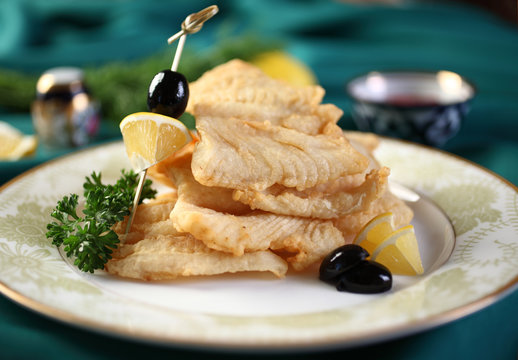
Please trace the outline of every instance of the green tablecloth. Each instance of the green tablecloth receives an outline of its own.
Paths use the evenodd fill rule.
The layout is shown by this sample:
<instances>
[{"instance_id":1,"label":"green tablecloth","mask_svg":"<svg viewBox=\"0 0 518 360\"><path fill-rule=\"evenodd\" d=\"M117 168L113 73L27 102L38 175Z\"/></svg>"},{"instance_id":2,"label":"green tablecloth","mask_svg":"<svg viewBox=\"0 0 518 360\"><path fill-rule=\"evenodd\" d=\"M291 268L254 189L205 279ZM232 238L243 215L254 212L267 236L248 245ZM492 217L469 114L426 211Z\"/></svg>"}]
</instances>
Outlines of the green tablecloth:
<instances>
[{"instance_id":1,"label":"green tablecloth","mask_svg":"<svg viewBox=\"0 0 518 360\"><path fill-rule=\"evenodd\" d=\"M129 0L122 2L89 1L85 2L0 0L0 67L28 71L41 71L51 66L68 65L102 64L113 59L133 59L163 49L164 38L175 32L178 25L186 15L213 3L220 5L221 12L214 20L213 28L232 27L255 32L267 37L283 40L289 51L309 65L327 92L325 100L336 104L346 112L339 125L347 129L355 129L350 113L350 101L343 90L346 81L356 75L370 70L397 69L445 69L459 72L476 84L478 93L460 133L445 146L445 150L469 159L495 172L514 184L518 184L518 31L516 25L506 23L486 12L468 6L448 4L434 6L416 2L397 6L372 6L350 5L332 1L226 1L221 3L200 1L159 1ZM402 359L515 359L518 351L518 293L514 291L502 300L468 317L426 332L368 347L328 353L332 357ZM70 327L33 313L1 296L0 301L0 348L2 358L111 358L166 357L181 359L205 357L232 358L242 354L225 355L193 349L172 349L117 339ZM18 164L1 164L0 183L5 182L21 171L61 153L51 153L40 150L35 158ZM29 114L15 114L0 109L0 120L7 121L27 132L32 132ZM202 31L188 42L194 46L210 45L211 35ZM99 142L118 135L112 123L105 122ZM319 353L296 358L323 356ZM295 358L288 354L277 358Z\"/></svg>"}]
</instances>

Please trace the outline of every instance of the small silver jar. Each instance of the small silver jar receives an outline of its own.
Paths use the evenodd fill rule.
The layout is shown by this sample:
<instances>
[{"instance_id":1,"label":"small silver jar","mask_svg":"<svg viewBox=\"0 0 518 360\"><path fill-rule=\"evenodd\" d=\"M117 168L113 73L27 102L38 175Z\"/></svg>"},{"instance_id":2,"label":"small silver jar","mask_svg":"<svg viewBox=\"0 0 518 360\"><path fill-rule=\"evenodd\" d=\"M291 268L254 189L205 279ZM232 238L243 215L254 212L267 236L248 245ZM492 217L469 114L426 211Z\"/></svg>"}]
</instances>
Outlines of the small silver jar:
<instances>
[{"instance_id":1,"label":"small silver jar","mask_svg":"<svg viewBox=\"0 0 518 360\"><path fill-rule=\"evenodd\" d=\"M85 87L83 71L74 67L57 67L44 72L39 79L36 86L37 94L32 107L32 116L35 129L41 142L49 147L76 147L84 145L90 142L97 132L100 124L99 107Z\"/></svg>"}]
</instances>

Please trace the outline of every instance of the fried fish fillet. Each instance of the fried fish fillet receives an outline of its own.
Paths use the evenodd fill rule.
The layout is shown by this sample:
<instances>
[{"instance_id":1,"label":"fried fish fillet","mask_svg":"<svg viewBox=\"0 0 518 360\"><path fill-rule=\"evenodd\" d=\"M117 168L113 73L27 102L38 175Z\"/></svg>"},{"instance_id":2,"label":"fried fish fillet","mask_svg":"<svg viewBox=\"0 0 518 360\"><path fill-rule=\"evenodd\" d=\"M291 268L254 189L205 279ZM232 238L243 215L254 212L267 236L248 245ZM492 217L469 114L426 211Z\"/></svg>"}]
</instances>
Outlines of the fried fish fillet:
<instances>
[{"instance_id":1,"label":"fried fish fillet","mask_svg":"<svg viewBox=\"0 0 518 360\"><path fill-rule=\"evenodd\" d=\"M175 152L165 159L158 163L148 168L147 175L159 183L171 188L176 189L176 186L170 177L168 176L167 171L168 169L184 162L186 157L188 158L189 164L196 141L197 143L197 138L196 138L188 144L179 150Z\"/></svg>"},{"instance_id":2,"label":"fried fish fillet","mask_svg":"<svg viewBox=\"0 0 518 360\"><path fill-rule=\"evenodd\" d=\"M180 276L213 275L227 273L259 271L270 271L278 277L284 277L288 268L286 262L269 250L248 253L238 257L231 254L217 251L208 248L200 241L195 239L189 234L175 236L171 235L161 235L154 237L147 237L135 244L124 245L106 265L106 270L112 274L128 278L147 280L171 280Z\"/></svg>"},{"instance_id":3,"label":"fried fish fillet","mask_svg":"<svg viewBox=\"0 0 518 360\"><path fill-rule=\"evenodd\" d=\"M239 60L233 60L206 73L190 86L191 95L188 110L196 116L196 126L200 136L193 155L192 170L197 181L207 186L217 186L241 190L250 189L261 191L275 184L295 188L299 191L325 183L346 175L362 173L368 165L368 160L351 146L336 123L343 113L333 104L321 104L325 91L319 86L296 87L269 77L256 67Z\"/></svg>"},{"instance_id":4,"label":"fried fish fillet","mask_svg":"<svg viewBox=\"0 0 518 360\"><path fill-rule=\"evenodd\" d=\"M139 205L129 233L124 236L127 224L127 219L114 225L113 229L126 244L133 244L141 240L146 236L155 236L159 234L165 234L176 235L178 233L172 223L169 219L169 215L173 208L177 198L176 192L169 192L159 196L148 203L144 203Z\"/></svg>"},{"instance_id":5,"label":"fried fish fillet","mask_svg":"<svg viewBox=\"0 0 518 360\"><path fill-rule=\"evenodd\" d=\"M248 189L263 190L275 184L293 187L300 191L331 181L345 175L360 173L368 167L368 159L353 148L345 137L333 137L325 135L317 135L311 136L292 129L275 126L268 122L249 122L234 118L217 118L210 116L199 116L197 120L197 127L201 140L196 144L192 161L192 171L197 181L207 186L217 186L243 190Z\"/></svg>"},{"instance_id":6,"label":"fried fish fillet","mask_svg":"<svg viewBox=\"0 0 518 360\"><path fill-rule=\"evenodd\" d=\"M233 190L221 187L208 187L201 184L194 180L191 170L192 148L191 152L185 151L182 155L175 158L168 159L169 163L167 168L163 169L160 177L167 177L172 184L177 188L178 193L181 193L184 199L199 206L209 208L215 211L225 213L236 215L244 214L252 211L248 205L238 202L232 199Z\"/></svg>"},{"instance_id":7,"label":"fried fish fillet","mask_svg":"<svg viewBox=\"0 0 518 360\"><path fill-rule=\"evenodd\" d=\"M330 219L355 212L367 210L371 203L382 195L386 191L389 172L388 168L384 167L379 170L372 170L366 177L363 183L357 187L349 188L347 182L343 188L332 183L327 190L323 187L308 189L302 192L290 188L274 186L263 191L247 190L234 190L233 199L247 204L253 209L259 209L278 214L326 219Z\"/></svg>"},{"instance_id":8,"label":"fried fish fillet","mask_svg":"<svg viewBox=\"0 0 518 360\"><path fill-rule=\"evenodd\" d=\"M319 86L294 87L283 81L273 79L264 74L259 68L245 62L236 59L216 67L202 75L198 80L190 84L190 99L186 110L196 115L209 115L217 117L226 117L231 116L252 121L261 121L268 120L270 123L314 135L321 133L324 126L329 123L335 124L344 112L332 104L321 104L325 91ZM209 114L203 113L204 107L199 107L200 104L211 105Z\"/></svg>"},{"instance_id":9,"label":"fried fish fillet","mask_svg":"<svg viewBox=\"0 0 518 360\"><path fill-rule=\"evenodd\" d=\"M171 214L171 218L177 227L177 230L188 232L200 240L210 248L240 256L249 252L263 251L268 249L285 251L295 254L286 259L296 270L301 270L321 259L331 251L344 243L342 234L330 221L278 215L259 211L239 216L222 213L186 202L180 197Z\"/></svg>"},{"instance_id":10,"label":"fried fish fillet","mask_svg":"<svg viewBox=\"0 0 518 360\"><path fill-rule=\"evenodd\" d=\"M172 195L166 195L150 202L139 206L130 232L127 238L132 241L127 241L114 251L113 258L106 264L105 269L109 273L124 277L145 280L166 280L173 279L179 276L210 275L249 271L269 271L279 277L283 277L287 271L287 263L280 257L269 250L247 253L242 256L235 256L229 253L221 252L208 248L204 243L196 239L190 234L178 232L169 217L170 213L176 202L176 197ZM125 222L121 222L113 229L122 236L125 227Z\"/></svg>"},{"instance_id":11,"label":"fried fish fillet","mask_svg":"<svg viewBox=\"0 0 518 360\"><path fill-rule=\"evenodd\" d=\"M259 209L280 214L325 219L331 219L354 212L367 210L371 202L382 196L386 190L390 170L385 167L381 167L372 154L379 142L378 138L371 134L359 134L355 132L348 132L346 134L352 145L361 153L369 159L369 166L363 173L343 176L330 182L300 191L279 185L275 185L262 191L252 189L240 190L234 190L233 199L249 205L253 209Z\"/></svg>"},{"instance_id":12,"label":"fried fish fillet","mask_svg":"<svg viewBox=\"0 0 518 360\"><path fill-rule=\"evenodd\" d=\"M198 184L193 176L184 168L176 167L169 169L169 174L178 185L178 199L170 215L177 231L189 233L212 249L233 254L235 256L242 256L250 252L264 251L268 249L285 252L290 254L287 259L296 270L300 270L323 258L330 251L343 244L343 237L340 231L329 221L315 219L281 215L260 211L252 211L248 206L245 212L242 204L233 200L231 190L222 188L217 191L220 195L216 202L206 200L215 189ZM221 211L222 206L226 208L227 212Z\"/></svg>"}]
</instances>

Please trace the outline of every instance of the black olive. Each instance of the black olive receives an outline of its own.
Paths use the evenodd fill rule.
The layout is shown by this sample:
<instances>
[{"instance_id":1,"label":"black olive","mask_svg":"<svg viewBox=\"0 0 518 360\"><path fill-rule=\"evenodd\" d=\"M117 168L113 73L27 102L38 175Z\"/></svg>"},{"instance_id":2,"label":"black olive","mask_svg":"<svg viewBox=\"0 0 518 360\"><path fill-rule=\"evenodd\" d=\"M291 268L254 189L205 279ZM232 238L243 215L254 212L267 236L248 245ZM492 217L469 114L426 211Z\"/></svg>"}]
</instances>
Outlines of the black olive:
<instances>
[{"instance_id":1,"label":"black olive","mask_svg":"<svg viewBox=\"0 0 518 360\"><path fill-rule=\"evenodd\" d=\"M184 113L189 97L189 89L187 80L183 75L177 72L169 70L163 70L155 75L150 84L148 94L147 103L149 111L176 118L180 117Z\"/></svg>"},{"instance_id":2,"label":"black olive","mask_svg":"<svg viewBox=\"0 0 518 360\"><path fill-rule=\"evenodd\" d=\"M343 291L366 294L380 293L390 290L392 286L392 275L388 269L383 265L373 261L363 260L350 269L346 272L339 276L339 279L336 285L337 291Z\"/></svg>"},{"instance_id":3,"label":"black olive","mask_svg":"<svg viewBox=\"0 0 518 360\"><path fill-rule=\"evenodd\" d=\"M370 254L363 248L357 245L351 244L347 244L336 249L327 255L321 263L319 271L319 278L324 281L334 283L338 280L336 278L360 262L366 259Z\"/></svg>"}]
</instances>

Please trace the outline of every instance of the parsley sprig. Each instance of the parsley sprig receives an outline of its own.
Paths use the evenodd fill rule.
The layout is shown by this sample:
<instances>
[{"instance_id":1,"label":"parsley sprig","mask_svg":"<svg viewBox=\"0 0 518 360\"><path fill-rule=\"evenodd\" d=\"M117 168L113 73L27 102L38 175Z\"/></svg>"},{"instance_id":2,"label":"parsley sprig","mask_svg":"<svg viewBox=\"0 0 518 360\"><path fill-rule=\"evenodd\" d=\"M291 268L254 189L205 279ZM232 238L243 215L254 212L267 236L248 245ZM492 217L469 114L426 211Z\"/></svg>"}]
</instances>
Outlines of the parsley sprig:
<instances>
[{"instance_id":1,"label":"parsley sprig","mask_svg":"<svg viewBox=\"0 0 518 360\"><path fill-rule=\"evenodd\" d=\"M101 173L94 172L88 177L83 185L85 201L82 216L78 215L79 196L74 193L60 200L51 215L57 221L53 221L47 225L47 238L52 238L52 244L59 247L63 245L67 256L75 258L74 263L81 271L93 273L95 269L102 269L111 258L112 251L117 248L119 241L118 235L112 229L114 224L123 220L125 216L129 215L138 182L138 176L132 171L122 170L120 179L113 185L102 184ZM142 192L140 201L149 198L153 198L157 192L151 188L151 181L146 179Z\"/></svg>"}]
</instances>

